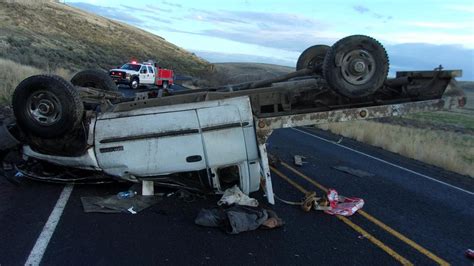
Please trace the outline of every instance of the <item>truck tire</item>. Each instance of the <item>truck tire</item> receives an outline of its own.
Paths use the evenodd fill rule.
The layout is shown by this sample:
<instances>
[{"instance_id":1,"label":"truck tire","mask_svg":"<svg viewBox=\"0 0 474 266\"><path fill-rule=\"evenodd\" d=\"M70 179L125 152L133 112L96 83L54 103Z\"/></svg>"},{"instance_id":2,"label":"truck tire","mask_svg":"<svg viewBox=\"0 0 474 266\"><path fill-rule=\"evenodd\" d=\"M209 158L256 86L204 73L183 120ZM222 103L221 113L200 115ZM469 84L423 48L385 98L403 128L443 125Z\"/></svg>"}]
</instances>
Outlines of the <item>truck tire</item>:
<instances>
[{"instance_id":1,"label":"truck tire","mask_svg":"<svg viewBox=\"0 0 474 266\"><path fill-rule=\"evenodd\" d=\"M330 48L330 46L324 45L315 45L308 48L304 51L302 53L299 57L297 61L296 68L297 71L303 69L307 68L311 69L315 69L315 71L321 73L321 69L324 61L325 56L327 52Z\"/></svg>"},{"instance_id":2,"label":"truck tire","mask_svg":"<svg viewBox=\"0 0 474 266\"><path fill-rule=\"evenodd\" d=\"M77 73L72 77L71 82L73 85L83 87L90 87L107 91L118 91L117 86L112 79L106 72L99 70L94 70L90 69L88 70L84 70Z\"/></svg>"},{"instance_id":3,"label":"truck tire","mask_svg":"<svg viewBox=\"0 0 474 266\"><path fill-rule=\"evenodd\" d=\"M140 86L139 79L137 77L133 77L135 78L132 78L131 83L130 81L129 87L134 90L139 88Z\"/></svg>"},{"instance_id":4,"label":"truck tire","mask_svg":"<svg viewBox=\"0 0 474 266\"><path fill-rule=\"evenodd\" d=\"M168 81L164 81L162 85L163 90L164 89L168 89L169 86Z\"/></svg>"},{"instance_id":5,"label":"truck tire","mask_svg":"<svg viewBox=\"0 0 474 266\"><path fill-rule=\"evenodd\" d=\"M16 88L13 94L12 102L14 114L18 124L22 131L31 135L43 138L55 138L66 134L70 132L80 124L83 116L84 107L77 91L71 83L56 75L36 75L23 80Z\"/></svg>"},{"instance_id":6,"label":"truck tire","mask_svg":"<svg viewBox=\"0 0 474 266\"><path fill-rule=\"evenodd\" d=\"M382 86L387 76L389 68L389 60L385 49L378 41L368 36L360 35L353 35L344 38L335 43L329 50L325 58L323 68L323 75L330 87L338 93L349 98L354 99L368 96L372 94Z\"/></svg>"}]
</instances>

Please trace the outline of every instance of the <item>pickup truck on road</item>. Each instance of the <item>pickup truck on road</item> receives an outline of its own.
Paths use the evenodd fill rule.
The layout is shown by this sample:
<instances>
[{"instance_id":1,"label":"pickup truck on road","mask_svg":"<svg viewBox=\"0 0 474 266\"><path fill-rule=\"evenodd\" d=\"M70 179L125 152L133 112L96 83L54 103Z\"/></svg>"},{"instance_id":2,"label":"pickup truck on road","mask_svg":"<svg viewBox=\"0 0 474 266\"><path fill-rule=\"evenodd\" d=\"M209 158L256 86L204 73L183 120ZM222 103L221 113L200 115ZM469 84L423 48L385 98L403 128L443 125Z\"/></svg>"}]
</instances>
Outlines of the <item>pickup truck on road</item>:
<instances>
[{"instance_id":1,"label":"pickup truck on road","mask_svg":"<svg viewBox=\"0 0 474 266\"><path fill-rule=\"evenodd\" d=\"M164 89L166 89L174 83L174 74L173 70L166 69L159 67L156 63L150 62L138 63L135 61L125 64L121 67L116 69L112 69L108 72L116 84L124 84L130 86L131 89L138 89L142 85L155 85Z\"/></svg>"}]
</instances>

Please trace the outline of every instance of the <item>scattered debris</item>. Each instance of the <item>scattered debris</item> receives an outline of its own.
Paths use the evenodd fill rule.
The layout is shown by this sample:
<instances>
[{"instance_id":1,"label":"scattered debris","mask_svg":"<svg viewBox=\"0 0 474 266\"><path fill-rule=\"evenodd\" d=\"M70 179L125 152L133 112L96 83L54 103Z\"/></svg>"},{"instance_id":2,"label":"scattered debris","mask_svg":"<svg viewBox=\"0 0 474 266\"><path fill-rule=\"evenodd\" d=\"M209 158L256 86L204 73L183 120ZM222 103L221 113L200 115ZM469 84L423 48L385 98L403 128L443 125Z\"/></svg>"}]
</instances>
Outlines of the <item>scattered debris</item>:
<instances>
[{"instance_id":1,"label":"scattered debris","mask_svg":"<svg viewBox=\"0 0 474 266\"><path fill-rule=\"evenodd\" d=\"M303 160L306 159L306 157L299 155L294 155L294 164L298 166L302 166L305 163L307 163Z\"/></svg>"},{"instance_id":2,"label":"scattered debris","mask_svg":"<svg viewBox=\"0 0 474 266\"><path fill-rule=\"evenodd\" d=\"M374 174L358 169L351 168L346 166L342 166L338 165L339 166L333 166L332 168L342 172L346 173L359 177L363 178L376 176Z\"/></svg>"},{"instance_id":3,"label":"scattered debris","mask_svg":"<svg viewBox=\"0 0 474 266\"><path fill-rule=\"evenodd\" d=\"M469 259L474 259L474 249L467 249L465 253L466 257L471 258Z\"/></svg>"},{"instance_id":4,"label":"scattered debris","mask_svg":"<svg viewBox=\"0 0 474 266\"><path fill-rule=\"evenodd\" d=\"M321 197L317 197L316 192L312 191L306 193L304 198L301 202L296 202L284 200L276 196L275 198L284 203L291 205L296 205L301 206L303 211L308 212L311 210L319 210L323 211L328 214L334 215L349 216L353 215L355 212L363 207L364 203L363 199L352 197L346 197L338 195L337 191L333 189L329 189L327 195Z\"/></svg>"},{"instance_id":5,"label":"scattered debris","mask_svg":"<svg viewBox=\"0 0 474 266\"><path fill-rule=\"evenodd\" d=\"M110 195L112 196L98 197L100 196L81 197L81 201L83 206L84 212L89 213L89 212L104 213L121 213L123 212L135 214L155 204L161 200L161 197L155 196L143 196L139 195L129 198L120 199L115 195Z\"/></svg>"},{"instance_id":6,"label":"scattered debris","mask_svg":"<svg viewBox=\"0 0 474 266\"><path fill-rule=\"evenodd\" d=\"M183 201L188 203L193 202L197 199L196 198L206 199L206 196L197 192L194 191L192 192L188 190L184 189L180 189L174 192L166 194L167 197L176 196L178 199L183 200Z\"/></svg>"},{"instance_id":7,"label":"scattered debris","mask_svg":"<svg viewBox=\"0 0 474 266\"><path fill-rule=\"evenodd\" d=\"M202 209L196 217L195 222L198 225L209 227L220 227L230 234L236 234L247 231L252 231L261 228L271 229L281 227L284 223L281 218L278 217L274 211L269 210L257 207L235 205L226 209L219 208L207 209Z\"/></svg>"},{"instance_id":8,"label":"scattered debris","mask_svg":"<svg viewBox=\"0 0 474 266\"><path fill-rule=\"evenodd\" d=\"M133 198L137 193L138 192L131 190L127 190L129 191L124 191L117 193L117 197L118 199L122 199Z\"/></svg>"},{"instance_id":9,"label":"scattered debris","mask_svg":"<svg viewBox=\"0 0 474 266\"><path fill-rule=\"evenodd\" d=\"M132 214L137 214L137 212L133 210L134 207L133 206L127 209L127 211L128 211Z\"/></svg>"},{"instance_id":10,"label":"scattered debris","mask_svg":"<svg viewBox=\"0 0 474 266\"><path fill-rule=\"evenodd\" d=\"M230 205L234 204L246 206L257 207L259 204L257 200L253 198L251 198L242 192L238 186L234 185L233 187L226 190L225 191L222 197L217 203L218 206L226 205Z\"/></svg>"},{"instance_id":11,"label":"scattered debris","mask_svg":"<svg viewBox=\"0 0 474 266\"><path fill-rule=\"evenodd\" d=\"M364 204L364 200L359 198L351 197L346 197L338 195L337 191L333 189L329 189L327 195L329 203L331 208L325 211L325 213L333 215L350 216L354 214L358 210L362 208Z\"/></svg>"}]
</instances>

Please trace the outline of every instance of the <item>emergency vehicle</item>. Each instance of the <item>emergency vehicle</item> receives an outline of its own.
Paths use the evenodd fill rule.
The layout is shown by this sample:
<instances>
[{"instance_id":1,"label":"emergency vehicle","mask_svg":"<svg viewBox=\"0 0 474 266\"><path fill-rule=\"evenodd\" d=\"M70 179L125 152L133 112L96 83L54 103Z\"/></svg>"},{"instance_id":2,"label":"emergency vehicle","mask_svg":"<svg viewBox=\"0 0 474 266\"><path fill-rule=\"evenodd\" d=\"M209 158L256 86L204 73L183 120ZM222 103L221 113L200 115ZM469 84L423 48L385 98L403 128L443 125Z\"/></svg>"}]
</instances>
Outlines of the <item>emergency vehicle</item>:
<instances>
[{"instance_id":1,"label":"emergency vehicle","mask_svg":"<svg viewBox=\"0 0 474 266\"><path fill-rule=\"evenodd\" d=\"M155 85L162 88L166 89L174 83L174 74L173 70L161 68L155 63L151 61L140 63L135 62L137 61L133 61L125 64L121 67L116 69L110 69L109 74L116 84L123 84L127 85L132 89L138 89L142 85Z\"/></svg>"}]
</instances>

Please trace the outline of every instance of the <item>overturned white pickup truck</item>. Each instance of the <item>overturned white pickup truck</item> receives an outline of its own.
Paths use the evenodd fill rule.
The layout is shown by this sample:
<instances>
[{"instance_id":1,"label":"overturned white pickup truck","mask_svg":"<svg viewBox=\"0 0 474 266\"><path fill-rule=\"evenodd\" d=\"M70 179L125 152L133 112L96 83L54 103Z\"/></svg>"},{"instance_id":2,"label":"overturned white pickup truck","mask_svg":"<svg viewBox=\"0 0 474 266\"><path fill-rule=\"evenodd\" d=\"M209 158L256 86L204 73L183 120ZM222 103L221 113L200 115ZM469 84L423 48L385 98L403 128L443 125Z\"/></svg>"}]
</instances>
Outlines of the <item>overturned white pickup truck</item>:
<instances>
[{"instance_id":1,"label":"overturned white pickup truck","mask_svg":"<svg viewBox=\"0 0 474 266\"><path fill-rule=\"evenodd\" d=\"M466 101L462 91L456 87L455 77L460 75L460 71L444 71L440 68L433 71L398 72L395 78L387 79L388 58L382 45L368 36L354 35L342 39L331 47L319 45L308 48L299 58L296 72L272 79L227 86L184 91L165 96L160 93L138 95L133 100L122 97L106 73L91 71L80 72L69 82L57 76L45 75L33 76L20 83L15 91L12 102L15 119L4 121L0 131L2 156L5 164L31 178L46 180L74 181L83 178L113 178L135 182L150 181L163 185L220 193L236 184L247 194L258 190L262 184L270 203L274 202L265 142L273 130L279 128L391 116L421 111L432 111L462 107ZM20 162L7 159L11 153L23 155Z\"/></svg>"}]
</instances>

